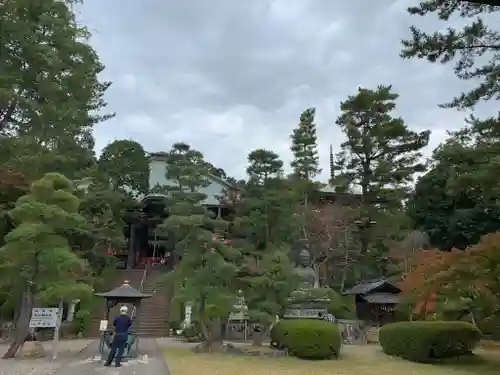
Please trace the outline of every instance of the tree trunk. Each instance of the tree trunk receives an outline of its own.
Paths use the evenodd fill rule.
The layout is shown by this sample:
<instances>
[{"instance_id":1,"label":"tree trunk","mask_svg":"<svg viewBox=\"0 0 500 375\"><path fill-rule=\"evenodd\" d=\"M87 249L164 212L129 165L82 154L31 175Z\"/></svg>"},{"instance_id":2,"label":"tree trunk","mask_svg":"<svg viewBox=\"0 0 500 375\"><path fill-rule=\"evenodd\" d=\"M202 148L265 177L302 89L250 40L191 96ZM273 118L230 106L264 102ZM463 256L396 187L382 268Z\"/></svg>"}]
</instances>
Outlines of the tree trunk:
<instances>
[{"instance_id":1,"label":"tree trunk","mask_svg":"<svg viewBox=\"0 0 500 375\"><path fill-rule=\"evenodd\" d=\"M264 340L268 335L272 326L269 324L260 324L261 331L253 336L252 345L257 346L262 346Z\"/></svg>"},{"instance_id":2,"label":"tree trunk","mask_svg":"<svg viewBox=\"0 0 500 375\"><path fill-rule=\"evenodd\" d=\"M201 344L201 349L206 352L210 353L220 351L223 346L223 333L222 320L219 318L211 320L208 328L203 321L201 324L203 336L204 336L203 342Z\"/></svg>"},{"instance_id":3,"label":"tree trunk","mask_svg":"<svg viewBox=\"0 0 500 375\"><path fill-rule=\"evenodd\" d=\"M3 357L3 359L7 359L15 357L15 356L24 343L29 333L29 323L31 319L32 309L34 305L34 298L33 294L29 285L27 285L26 290L23 294L19 308L19 312L18 317L15 322L15 334L14 339L12 343Z\"/></svg>"}]
</instances>

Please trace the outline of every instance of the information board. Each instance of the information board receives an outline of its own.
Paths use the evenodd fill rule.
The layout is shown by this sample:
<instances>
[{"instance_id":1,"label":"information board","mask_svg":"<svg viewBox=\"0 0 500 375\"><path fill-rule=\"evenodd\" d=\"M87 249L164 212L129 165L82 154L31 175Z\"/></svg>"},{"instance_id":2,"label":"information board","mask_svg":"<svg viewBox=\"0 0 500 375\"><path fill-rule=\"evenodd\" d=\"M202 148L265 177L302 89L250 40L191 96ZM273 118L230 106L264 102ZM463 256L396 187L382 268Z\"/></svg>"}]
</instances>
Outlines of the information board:
<instances>
[{"instance_id":1,"label":"information board","mask_svg":"<svg viewBox=\"0 0 500 375\"><path fill-rule=\"evenodd\" d=\"M32 308L32 314L29 326L32 328L54 328L57 326L58 314L59 308Z\"/></svg>"}]
</instances>

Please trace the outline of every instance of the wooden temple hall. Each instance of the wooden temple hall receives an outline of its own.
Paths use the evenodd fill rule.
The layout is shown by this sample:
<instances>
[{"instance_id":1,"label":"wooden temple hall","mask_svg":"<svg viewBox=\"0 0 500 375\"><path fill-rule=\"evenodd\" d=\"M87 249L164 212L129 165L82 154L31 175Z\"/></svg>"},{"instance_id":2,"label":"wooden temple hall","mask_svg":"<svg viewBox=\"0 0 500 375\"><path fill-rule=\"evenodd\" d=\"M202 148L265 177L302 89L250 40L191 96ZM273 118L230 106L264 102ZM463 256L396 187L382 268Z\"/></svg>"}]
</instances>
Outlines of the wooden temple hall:
<instances>
[{"instance_id":1,"label":"wooden temple hall","mask_svg":"<svg viewBox=\"0 0 500 375\"><path fill-rule=\"evenodd\" d=\"M172 249L173 244L168 244L167 238L161 238L155 227L162 224L166 217L165 197L160 194L149 194L139 199L141 208L126 214L124 220L127 225L125 232L128 243L125 249L109 249L118 258L118 268L141 268L148 262L155 264L162 264L168 267L174 265L175 261ZM208 181L207 185L199 190L207 196L203 204L218 217L227 218L231 211L228 206L220 197L226 197L230 200L237 199L238 189L231 184L209 173L206 177ZM156 186L167 186L173 184L165 178L166 164L165 153L152 153L150 157L149 189L153 190ZM80 189L85 189L91 184L91 180L81 180L76 182Z\"/></svg>"}]
</instances>

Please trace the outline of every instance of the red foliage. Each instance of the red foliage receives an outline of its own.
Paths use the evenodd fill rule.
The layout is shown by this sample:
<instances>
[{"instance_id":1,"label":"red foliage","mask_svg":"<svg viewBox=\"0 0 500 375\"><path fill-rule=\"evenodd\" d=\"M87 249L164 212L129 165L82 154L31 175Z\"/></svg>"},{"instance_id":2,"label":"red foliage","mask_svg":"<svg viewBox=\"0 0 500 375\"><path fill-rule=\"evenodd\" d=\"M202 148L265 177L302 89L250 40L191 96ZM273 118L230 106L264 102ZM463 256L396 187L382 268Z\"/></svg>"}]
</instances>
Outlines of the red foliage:
<instances>
[{"instance_id":1,"label":"red foliage","mask_svg":"<svg viewBox=\"0 0 500 375\"><path fill-rule=\"evenodd\" d=\"M432 277L449 268L460 252L455 250L450 252L435 250L423 250L416 253L413 262L412 270L403 277L403 280L398 283L398 287L402 290L403 294L408 294L415 293L418 297L415 307L414 312L419 313L434 312L436 305L436 290L443 286L442 282L439 278L433 279Z\"/></svg>"},{"instance_id":2,"label":"red foliage","mask_svg":"<svg viewBox=\"0 0 500 375\"><path fill-rule=\"evenodd\" d=\"M30 184L25 175L19 172L6 168L0 168L0 207L5 208L10 208L15 202L18 198L25 194L29 190Z\"/></svg>"}]
</instances>

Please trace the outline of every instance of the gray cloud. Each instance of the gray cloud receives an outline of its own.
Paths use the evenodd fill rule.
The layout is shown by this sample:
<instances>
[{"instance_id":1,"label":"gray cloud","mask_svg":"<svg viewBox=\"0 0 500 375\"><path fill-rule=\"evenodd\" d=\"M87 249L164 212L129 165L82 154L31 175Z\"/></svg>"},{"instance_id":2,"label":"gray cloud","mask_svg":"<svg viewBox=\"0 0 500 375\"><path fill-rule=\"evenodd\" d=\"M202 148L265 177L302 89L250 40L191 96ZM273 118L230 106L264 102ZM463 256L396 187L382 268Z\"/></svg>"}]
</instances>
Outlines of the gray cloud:
<instances>
[{"instance_id":1,"label":"gray cloud","mask_svg":"<svg viewBox=\"0 0 500 375\"><path fill-rule=\"evenodd\" d=\"M87 0L78 10L79 19L88 26L93 35L92 43L107 68L102 76L114 82L107 95L110 110L117 112L117 117L95 128L98 149L113 139L132 138L142 143L148 151L168 150L174 141L185 141L204 152L207 159L238 177L243 176L247 152L260 147L274 149L285 161L290 161L289 136L302 110L310 106L316 106L323 168L327 166L329 143L337 147L343 139L334 123L339 111L339 103L360 86L373 87L379 84L392 84L400 96L398 111L413 129L432 129L431 149L444 138L446 130L461 127L465 114L437 108L437 104L448 100L466 86L456 79L448 66L435 66L421 61L404 61L399 58L400 40L408 35L408 28L412 23L432 30L444 26L436 20L410 17L405 10L412 0L351 1L343 2L328 0L253 0L249 1L219 0L206 1L194 0Z\"/></svg>"}]
</instances>

